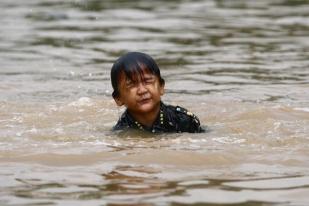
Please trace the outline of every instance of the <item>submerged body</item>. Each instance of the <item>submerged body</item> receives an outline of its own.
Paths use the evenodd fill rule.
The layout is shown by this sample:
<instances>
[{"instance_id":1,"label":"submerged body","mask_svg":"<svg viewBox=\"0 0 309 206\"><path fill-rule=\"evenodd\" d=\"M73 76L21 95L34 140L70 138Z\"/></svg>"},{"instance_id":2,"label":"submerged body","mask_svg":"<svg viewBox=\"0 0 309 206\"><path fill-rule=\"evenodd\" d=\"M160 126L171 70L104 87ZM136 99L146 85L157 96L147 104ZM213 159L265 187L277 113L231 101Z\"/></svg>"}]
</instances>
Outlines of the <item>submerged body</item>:
<instances>
[{"instance_id":1,"label":"submerged body","mask_svg":"<svg viewBox=\"0 0 309 206\"><path fill-rule=\"evenodd\" d=\"M122 130L130 128L148 131L153 133L170 132L184 132L197 133L206 131L200 126L200 121L195 115L183 108L178 106L166 105L161 102L160 107L160 112L152 126L147 126L140 123L131 116L128 110L125 111L120 118L117 123L112 130Z\"/></svg>"}]
</instances>

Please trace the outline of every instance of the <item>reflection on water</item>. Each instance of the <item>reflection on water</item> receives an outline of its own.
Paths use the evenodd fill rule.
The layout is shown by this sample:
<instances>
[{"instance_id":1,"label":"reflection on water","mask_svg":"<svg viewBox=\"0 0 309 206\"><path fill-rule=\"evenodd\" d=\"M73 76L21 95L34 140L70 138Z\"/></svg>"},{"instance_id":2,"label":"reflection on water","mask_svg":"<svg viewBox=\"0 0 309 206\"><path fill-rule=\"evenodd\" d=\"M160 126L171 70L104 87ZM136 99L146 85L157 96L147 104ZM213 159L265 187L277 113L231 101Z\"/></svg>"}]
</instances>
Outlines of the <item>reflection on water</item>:
<instances>
[{"instance_id":1,"label":"reflection on water","mask_svg":"<svg viewBox=\"0 0 309 206\"><path fill-rule=\"evenodd\" d=\"M308 161L309 103L309 24L308 14L309 2L305 0L246 1L238 0L233 1L213 0L186 1L180 0L171 1L83 0L71 1L51 0L2 0L0 4L0 54L1 64L0 73L0 205L214 205L308 205L309 167ZM109 73L112 62L123 53L131 50L147 52L157 60L167 84L164 99L165 103L182 105L198 115L202 123L210 128L210 132L202 134L162 134L154 136L138 132L114 133L109 131L124 109L117 108L111 97Z\"/></svg>"}]
</instances>

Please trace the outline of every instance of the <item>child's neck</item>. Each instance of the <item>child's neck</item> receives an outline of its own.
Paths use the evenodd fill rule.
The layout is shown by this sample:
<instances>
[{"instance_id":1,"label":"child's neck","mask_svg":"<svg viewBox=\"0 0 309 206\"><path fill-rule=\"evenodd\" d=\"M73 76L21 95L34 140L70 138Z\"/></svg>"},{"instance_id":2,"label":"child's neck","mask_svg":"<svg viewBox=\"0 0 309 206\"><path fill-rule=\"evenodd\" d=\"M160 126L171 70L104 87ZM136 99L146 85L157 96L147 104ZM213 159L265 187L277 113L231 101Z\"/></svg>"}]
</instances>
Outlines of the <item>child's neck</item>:
<instances>
[{"instance_id":1,"label":"child's neck","mask_svg":"<svg viewBox=\"0 0 309 206\"><path fill-rule=\"evenodd\" d=\"M151 127L154 123L157 118L160 111L160 105L159 105L151 111L145 114L146 113L133 113L129 111L130 115L137 121L141 124L146 126L147 127Z\"/></svg>"}]
</instances>

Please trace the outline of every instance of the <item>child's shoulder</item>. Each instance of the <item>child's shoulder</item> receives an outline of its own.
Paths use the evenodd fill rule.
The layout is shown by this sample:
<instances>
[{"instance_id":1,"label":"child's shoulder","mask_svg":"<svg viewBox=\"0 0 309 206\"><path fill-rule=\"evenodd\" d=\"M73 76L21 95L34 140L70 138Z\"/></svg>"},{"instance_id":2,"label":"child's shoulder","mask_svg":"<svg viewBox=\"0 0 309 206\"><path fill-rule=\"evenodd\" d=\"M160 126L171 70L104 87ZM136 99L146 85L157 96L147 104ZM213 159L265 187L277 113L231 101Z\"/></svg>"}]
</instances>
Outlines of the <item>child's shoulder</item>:
<instances>
[{"instance_id":1,"label":"child's shoulder","mask_svg":"<svg viewBox=\"0 0 309 206\"><path fill-rule=\"evenodd\" d=\"M197 123L198 124L200 124L200 122L197 116L195 115L187 109L183 107L176 105L178 106L170 105L165 106L167 107L168 113L172 114L173 116L178 117L176 118L183 121L187 120L188 121L193 121Z\"/></svg>"},{"instance_id":2,"label":"child's shoulder","mask_svg":"<svg viewBox=\"0 0 309 206\"><path fill-rule=\"evenodd\" d=\"M174 112L175 114L184 115L192 117L195 116L194 114L189 111L185 108L177 105L178 106L170 105L166 105L166 108L170 111Z\"/></svg>"},{"instance_id":3,"label":"child's shoulder","mask_svg":"<svg viewBox=\"0 0 309 206\"><path fill-rule=\"evenodd\" d=\"M197 116L192 113L185 108L180 106L166 105L166 110L168 114L170 120L176 124L174 125L177 125L178 130L184 132L202 132L203 130L200 126L200 122Z\"/></svg>"}]
</instances>

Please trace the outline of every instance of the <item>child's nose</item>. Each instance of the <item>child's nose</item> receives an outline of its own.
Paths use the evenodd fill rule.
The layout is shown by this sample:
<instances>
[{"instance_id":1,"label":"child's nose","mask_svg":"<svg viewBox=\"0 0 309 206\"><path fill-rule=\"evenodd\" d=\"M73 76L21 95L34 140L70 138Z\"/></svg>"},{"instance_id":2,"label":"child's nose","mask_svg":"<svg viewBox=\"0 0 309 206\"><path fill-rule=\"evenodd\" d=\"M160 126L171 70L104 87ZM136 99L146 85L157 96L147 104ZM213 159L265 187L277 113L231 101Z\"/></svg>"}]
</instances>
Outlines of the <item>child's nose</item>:
<instances>
[{"instance_id":1,"label":"child's nose","mask_svg":"<svg viewBox=\"0 0 309 206\"><path fill-rule=\"evenodd\" d=\"M147 90L144 83L143 82L139 82L138 85L138 86L137 90L138 94L142 94L146 92L147 92Z\"/></svg>"}]
</instances>

